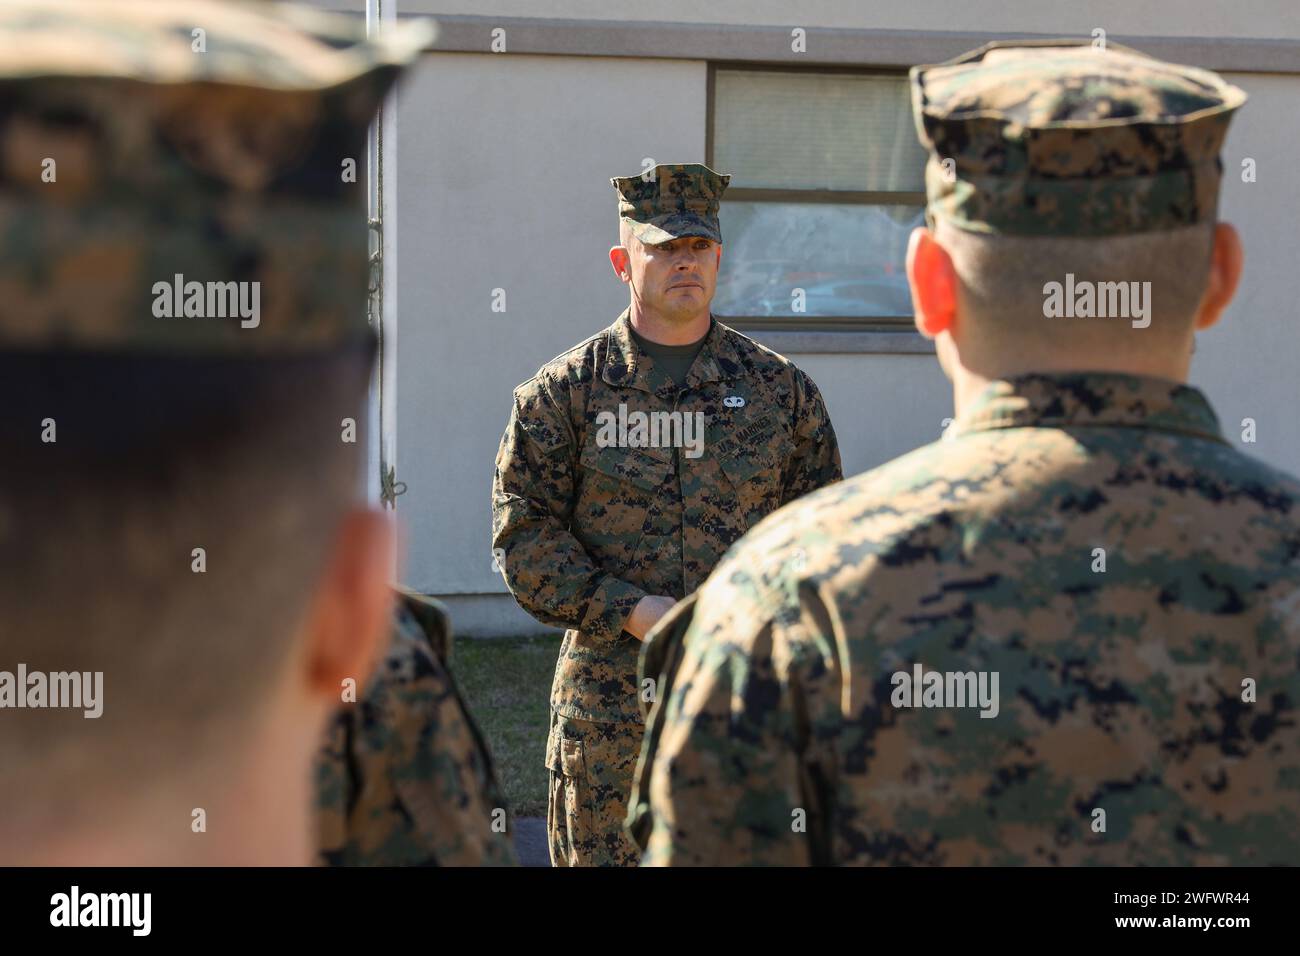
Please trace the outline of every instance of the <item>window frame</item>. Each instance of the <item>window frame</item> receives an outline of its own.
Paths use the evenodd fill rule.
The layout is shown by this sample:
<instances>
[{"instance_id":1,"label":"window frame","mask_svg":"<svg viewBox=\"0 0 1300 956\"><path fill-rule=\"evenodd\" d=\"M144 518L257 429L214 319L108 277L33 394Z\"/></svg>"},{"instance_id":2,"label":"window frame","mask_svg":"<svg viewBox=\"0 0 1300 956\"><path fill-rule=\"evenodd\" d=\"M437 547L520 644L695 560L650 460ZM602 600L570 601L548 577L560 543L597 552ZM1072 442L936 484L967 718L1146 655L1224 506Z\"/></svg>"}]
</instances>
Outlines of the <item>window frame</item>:
<instances>
[{"instance_id":1,"label":"window frame","mask_svg":"<svg viewBox=\"0 0 1300 956\"><path fill-rule=\"evenodd\" d=\"M864 332L919 336L914 327L914 314L893 316L811 316L804 320L793 320L788 316L718 316L725 322L741 331L814 332ZM766 203L829 203L843 205L898 205L924 208L925 191L885 191L728 187L722 201ZM849 65L788 64L757 61L725 61L709 60L707 64L705 126L705 164L714 169L714 133L716 113L716 74L720 71L869 76L907 77L907 72L898 68ZM885 351L903 350L888 347Z\"/></svg>"}]
</instances>

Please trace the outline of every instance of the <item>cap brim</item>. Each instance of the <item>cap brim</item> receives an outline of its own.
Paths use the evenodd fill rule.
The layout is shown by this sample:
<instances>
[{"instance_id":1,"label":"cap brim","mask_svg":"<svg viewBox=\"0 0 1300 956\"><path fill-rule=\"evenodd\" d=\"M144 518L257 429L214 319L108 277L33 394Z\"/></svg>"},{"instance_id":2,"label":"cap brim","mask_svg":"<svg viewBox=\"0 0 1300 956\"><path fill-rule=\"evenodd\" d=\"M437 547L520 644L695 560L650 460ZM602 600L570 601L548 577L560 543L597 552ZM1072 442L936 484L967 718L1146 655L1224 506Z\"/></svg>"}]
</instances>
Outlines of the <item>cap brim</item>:
<instances>
[{"instance_id":1,"label":"cap brim","mask_svg":"<svg viewBox=\"0 0 1300 956\"><path fill-rule=\"evenodd\" d=\"M722 240L719 223L695 215L676 214L661 216L646 222L627 219L631 233L644 243L657 244L679 238L696 237L706 238L721 244Z\"/></svg>"}]
</instances>

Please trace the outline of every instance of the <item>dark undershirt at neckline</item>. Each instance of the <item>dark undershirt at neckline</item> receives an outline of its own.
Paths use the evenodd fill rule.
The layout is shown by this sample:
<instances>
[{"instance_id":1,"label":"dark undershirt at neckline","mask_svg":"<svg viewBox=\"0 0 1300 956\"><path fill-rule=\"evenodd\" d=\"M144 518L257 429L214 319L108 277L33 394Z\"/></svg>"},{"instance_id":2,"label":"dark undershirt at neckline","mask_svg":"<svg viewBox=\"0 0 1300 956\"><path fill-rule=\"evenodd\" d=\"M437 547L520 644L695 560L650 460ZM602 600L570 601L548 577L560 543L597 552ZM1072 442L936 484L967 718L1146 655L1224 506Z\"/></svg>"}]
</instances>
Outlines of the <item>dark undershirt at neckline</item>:
<instances>
[{"instance_id":1,"label":"dark undershirt at neckline","mask_svg":"<svg viewBox=\"0 0 1300 956\"><path fill-rule=\"evenodd\" d=\"M640 348L653 359L656 368L670 381L678 387L684 384L691 366L701 350L708 336L708 331L696 342L680 345L669 345L650 341L629 326L632 336Z\"/></svg>"}]
</instances>

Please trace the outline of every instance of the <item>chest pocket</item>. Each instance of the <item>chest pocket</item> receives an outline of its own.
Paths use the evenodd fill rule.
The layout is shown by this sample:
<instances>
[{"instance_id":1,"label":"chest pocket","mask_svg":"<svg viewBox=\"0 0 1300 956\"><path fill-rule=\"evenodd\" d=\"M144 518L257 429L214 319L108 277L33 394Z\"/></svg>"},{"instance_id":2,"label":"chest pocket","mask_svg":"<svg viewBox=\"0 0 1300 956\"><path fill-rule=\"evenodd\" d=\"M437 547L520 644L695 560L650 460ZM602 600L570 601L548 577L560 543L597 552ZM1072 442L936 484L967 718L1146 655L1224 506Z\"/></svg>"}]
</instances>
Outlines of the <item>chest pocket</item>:
<instances>
[{"instance_id":1,"label":"chest pocket","mask_svg":"<svg viewBox=\"0 0 1300 956\"><path fill-rule=\"evenodd\" d=\"M671 457L660 458L650 451L659 451L671 456L671 450L601 447L590 436L580 455L580 484L571 529L597 562L613 573L625 574L634 582L642 576L635 572L646 535L674 495L667 479L674 473Z\"/></svg>"},{"instance_id":2,"label":"chest pocket","mask_svg":"<svg viewBox=\"0 0 1300 956\"><path fill-rule=\"evenodd\" d=\"M659 457L645 449L612 447L602 447L592 439L584 445L579 464L585 469L584 484L594 476L598 485L613 491L607 482L600 482L600 478L612 479L620 484L625 483L646 492L659 492L672 468L671 450L664 451L664 457Z\"/></svg>"},{"instance_id":3,"label":"chest pocket","mask_svg":"<svg viewBox=\"0 0 1300 956\"><path fill-rule=\"evenodd\" d=\"M780 507L783 478L793 451L793 444L789 434L772 412L746 422L737 422L722 433L716 446L719 466L732 488L747 526Z\"/></svg>"}]
</instances>

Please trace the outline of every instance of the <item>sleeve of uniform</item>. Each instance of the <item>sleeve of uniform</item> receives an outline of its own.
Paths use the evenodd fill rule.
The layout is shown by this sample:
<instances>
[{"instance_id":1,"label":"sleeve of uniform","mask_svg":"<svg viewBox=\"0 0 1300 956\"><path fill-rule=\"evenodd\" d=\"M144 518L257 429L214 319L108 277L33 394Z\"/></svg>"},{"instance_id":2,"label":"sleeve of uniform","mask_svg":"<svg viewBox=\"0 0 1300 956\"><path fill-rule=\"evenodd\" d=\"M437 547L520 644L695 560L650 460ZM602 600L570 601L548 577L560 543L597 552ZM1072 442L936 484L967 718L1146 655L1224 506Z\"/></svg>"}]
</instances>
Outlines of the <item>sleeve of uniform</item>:
<instances>
[{"instance_id":1,"label":"sleeve of uniform","mask_svg":"<svg viewBox=\"0 0 1300 956\"><path fill-rule=\"evenodd\" d=\"M693 619L694 606L699 594L697 590L678 603L649 630L641 647L638 663L638 687L645 687L647 679L652 682L653 692L641 698L641 709L645 724L640 754L629 799L626 826L633 840L644 853L653 822L650 809L649 788L654 760L663 723L659 718L660 701L670 697L673 680L680 662L683 638Z\"/></svg>"},{"instance_id":2,"label":"sleeve of uniform","mask_svg":"<svg viewBox=\"0 0 1300 956\"><path fill-rule=\"evenodd\" d=\"M498 451L493 489L493 546L504 557L500 562L507 585L521 607L540 622L614 639L620 636L627 617L645 593L641 588L599 569L569 529L576 490L576 457L573 434L566 414L540 377L516 390L513 410Z\"/></svg>"},{"instance_id":3,"label":"sleeve of uniform","mask_svg":"<svg viewBox=\"0 0 1300 956\"><path fill-rule=\"evenodd\" d=\"M348 842L347 821L351 782L347 750L348 743L355 731L353 724L354 710L344 709L336 713L327 730L315 764L316 825L317 833L317 865L344 865Z\"/></svg>"},{"instance_id":4,"label":"sleeve of uniform","mask_svg":"<svg viewBox=\"0 0 1300 956\"><path fill-rule=\"evenodd\" d=\"M512 864L514 857L506 827L506 811L487 746L450 672L446 656L450 638L445 615L435 604L407 595L397 615L391 643L378 674L357 703L341 707L317 760L317 805L321 863L356 866L475 866Z\"/></svg>"},{"instance_id":5,"label":"sleeve of uniform","mask_svg":"<svg viewBox=\"0 0 1300 956\"><path fill-rule=\"evenodd\" d=\"M837 731L834 669L816 643L798 639L798 628L779 623L788 615L767 611L742 571L733 568L720 569L694 602L655 633L643 656L643 668L656 642L668 643L657 652L664 668L658 681L668 689L649 715L628 825L644 848L644 866L809 865L829 861L828 807L834 776L830 735Z\"/></svg>"},{"instance_id":6,"label":"sleeve of uniform","mask_svg":"<svg viewBox=\"0 0 1300 956\"><path fill-rule=\"evenodd\" d=\"M817 386L802 370L795 369L796 402L795 451L788 463L784 480L782 503L786 504L822 487L841 480L843 476L839 448L830 418Z\"/></svg>"}]
</instances>

